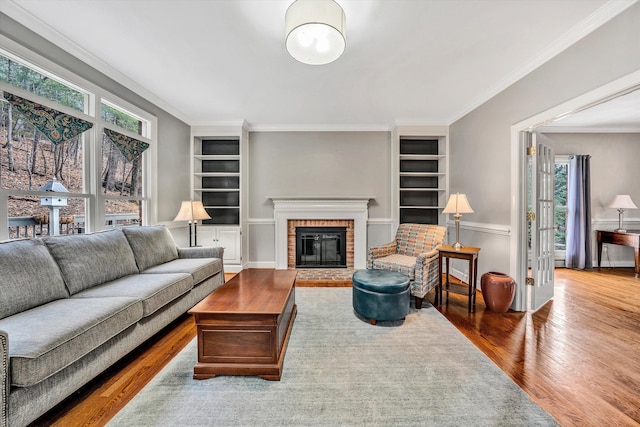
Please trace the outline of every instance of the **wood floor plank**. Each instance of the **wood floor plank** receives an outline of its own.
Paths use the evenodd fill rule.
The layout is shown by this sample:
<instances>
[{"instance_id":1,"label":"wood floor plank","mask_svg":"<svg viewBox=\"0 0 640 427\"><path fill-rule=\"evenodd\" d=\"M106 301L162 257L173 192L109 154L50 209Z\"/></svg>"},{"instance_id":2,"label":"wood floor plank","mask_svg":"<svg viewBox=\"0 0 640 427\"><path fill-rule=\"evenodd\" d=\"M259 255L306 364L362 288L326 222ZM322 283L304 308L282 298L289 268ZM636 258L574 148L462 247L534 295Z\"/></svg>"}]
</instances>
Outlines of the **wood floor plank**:
<instances>
[{"instance_id":1,"label":"wood floor plank","mask_svg":"<svg viewBox=\"0 0 640 427\"><path fill-rule=\"evenodd\" d=\"M481 293L477 297L476 312L467 314L466 296L451 295L449 303L438 308L444 316L530 395L531 399L551 414L563 426L640 426L640 279L635 278L632 269L621 268L598 271L580 271L557 269L555 273L555 297L534 313L494 313L486 310ZM41 419L34 425L77 426L103 426L175 356L195 335L194 321L190 316L185 316L124 359ZM433 303L433 293L427 297Z\"/></svg>"}]
</instances>

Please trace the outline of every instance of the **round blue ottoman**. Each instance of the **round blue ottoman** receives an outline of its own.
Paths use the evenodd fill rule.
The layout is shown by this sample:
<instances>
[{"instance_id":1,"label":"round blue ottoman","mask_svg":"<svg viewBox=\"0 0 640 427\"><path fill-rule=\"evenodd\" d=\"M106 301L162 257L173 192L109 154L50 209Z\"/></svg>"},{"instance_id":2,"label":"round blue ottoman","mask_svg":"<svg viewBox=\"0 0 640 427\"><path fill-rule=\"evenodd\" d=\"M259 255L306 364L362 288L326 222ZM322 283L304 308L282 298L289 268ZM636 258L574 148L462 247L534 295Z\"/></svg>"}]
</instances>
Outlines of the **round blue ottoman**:
<instances>
[{"instance_id":1,"label":"round blue ottoman","mask_svg":"<svg viewBox=\"0 0 640 427\"><path fill-rule=\"evenodd\" d=\"M403 319L409 311L410 301L410 278L403 274L386 270L379 270L369 269L356 271L352 277L352 283L353 307L356 313L367 319L374 325L378 321Z\"/></svg>"}]
</instances>

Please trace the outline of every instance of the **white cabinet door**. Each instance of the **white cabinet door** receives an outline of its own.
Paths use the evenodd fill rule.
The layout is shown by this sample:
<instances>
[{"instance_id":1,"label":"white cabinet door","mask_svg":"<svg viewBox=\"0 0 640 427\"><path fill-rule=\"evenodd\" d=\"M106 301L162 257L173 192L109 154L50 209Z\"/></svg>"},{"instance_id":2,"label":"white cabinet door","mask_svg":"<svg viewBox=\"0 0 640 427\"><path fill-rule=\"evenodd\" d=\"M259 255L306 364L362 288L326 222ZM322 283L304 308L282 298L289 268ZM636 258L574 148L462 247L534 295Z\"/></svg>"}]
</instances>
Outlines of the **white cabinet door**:
<instances>
[{"instance_id":1,"label":"white cabinet door","mask_svg":"<svg viewBox=\"0 0 640 427\"><path fill-rule=\"evenodd\" d=\"M240 227L199 226L198 229L198 244L204 246L224 247L223 262L226 264L240 264L241 260L241 238Z\"/></svg>"},{"instance_id":2,"label":"white cabinet door","mask_svg":"<svg viewBox=\"0 0 640 427\"><path fill-rule=\"evenodd\" d=\"M236 264L240 264L241 260L241 249L240 228L236 227L216 227L216 236L214 241L214 245L224 247L224 252L223 259L224 263Z\"/></svg>"}]
</instances>

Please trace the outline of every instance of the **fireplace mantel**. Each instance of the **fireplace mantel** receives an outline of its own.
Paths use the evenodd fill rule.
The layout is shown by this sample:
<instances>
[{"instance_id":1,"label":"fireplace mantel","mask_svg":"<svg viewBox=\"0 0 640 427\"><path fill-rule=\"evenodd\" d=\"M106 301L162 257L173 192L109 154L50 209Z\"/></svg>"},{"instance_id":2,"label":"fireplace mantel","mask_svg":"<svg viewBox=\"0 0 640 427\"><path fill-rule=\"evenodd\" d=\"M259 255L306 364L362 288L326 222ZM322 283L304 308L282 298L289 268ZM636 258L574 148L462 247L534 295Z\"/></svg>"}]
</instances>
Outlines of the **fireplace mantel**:
<instances>
[{"instance_id":1,"label":"fireplace mantel","mask_svg":"<svg viewBox=\"0 0 640 427\"><path fill-rule=\"evenodd\" d=\"M276 269L287 269L287 252L288 248L287 229L287 220L320 219L352 219L354 223L354 269L366 269L367 234L368 202L376 198L372 196L266 196L274 203L275 237L275 263Z\"/></svg>"}]
</instances>

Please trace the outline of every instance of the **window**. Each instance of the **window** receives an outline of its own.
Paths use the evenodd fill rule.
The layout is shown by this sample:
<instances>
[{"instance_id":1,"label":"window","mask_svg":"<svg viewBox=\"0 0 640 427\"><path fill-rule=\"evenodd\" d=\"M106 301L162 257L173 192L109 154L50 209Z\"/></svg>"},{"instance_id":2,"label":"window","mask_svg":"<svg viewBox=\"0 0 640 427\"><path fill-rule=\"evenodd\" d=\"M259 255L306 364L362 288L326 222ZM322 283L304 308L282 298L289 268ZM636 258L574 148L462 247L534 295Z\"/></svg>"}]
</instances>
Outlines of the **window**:
<instances>
[{"instance_id":1,"label":"window","mask_svg":"<svg viewBox=\"0 0 640 427\"><path fill-rule=\"evenodd\" d=\"M68 191L79 193L83 192L83 159L84 137L81 135L55 145L22 114L7 101L3 98L0 104L0 142L1 146L0 171L0 188L8 190L37 191L48 181L54 178L63 183Z\"/></svg>"},{"instance_id":2,"label":"window","mask_svg":"<svg viewBox=\"0 0 640 427\"><path fill-rule=\"evenodd\" d=\"M74 109L80 112L85 112L87 100L87 94L75 88L71 85L42 70L39 71L35 66L29 66L15 60L7 52L0 54L0 81L63 105Z\"/></svg>"},{"instance_id":3,"label":"window","mask_svg":"<svg viewBox=\"0 0 640 427\"><path fill-rule=\"evenodd\" d=\"M58 233L80 233L99 230L107 227L147 223L153 216L150 193L146 189L154 165L149 150L143 150L154 145L155 118L87 82L52 64L47 64L63 78L0 48L0 240ZM47 108L82 120L91 128L63 141L54 142L32 122L29 112L22 113L15 105L15 99L6 100L3 91ZM64 189L48 194L65 200L63 205L54 207L43 203L42 187L55 179ZM130 147L115 142L105 134L116 129L125 138L138 144L133 156ZM48 63L42 58L31 58L35 62ZM54 227L49 222L55 219L60 223ZM32 53L25 51L24 56L34 57ZM93 198L97 203L89 203Z\"/></svg>"},{"instance_id":4,"label":"window","mask_svg":"<svg viewBox=\"0 0 640 427\"><path fill-rule=\"evenodd\" d=\"M143 170L144 164L142 155L130 158L121 149L107 134L103 133L101 153L102 161L101 187L104 198L107 226L129 224L142 222L142 215L145 210ZM113 103L103 100L101 104L101 116L103 120L133 134L147 136L149 132L149 122Z\"/></svg>"},{"instance_id":5,"label":"window","mask_svg":"<svg viewBox=\"0 0 640 427\"><path fill-rule=\"evenodd\" d=\"M554 201L554 218L556 230L555 231L555 244L556 258L564 259L564 252L566 248L566 229L567 207L567 184L569 160L569 156L563 155L555 155L555 178Z\"/></svg>"},{"instance_id":6,"label":"window","mask_svg":"<svg viewBox=\"0 0 640 427\"><path fill-rule=\"evenodd\" d=\"M114 104L103 100L101 103L101 117L105 122L113 124L121 128L142 136L149 136L144 132L145 128L143 120L128 112Z\"/></svg>"}]
</instances>

